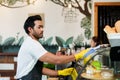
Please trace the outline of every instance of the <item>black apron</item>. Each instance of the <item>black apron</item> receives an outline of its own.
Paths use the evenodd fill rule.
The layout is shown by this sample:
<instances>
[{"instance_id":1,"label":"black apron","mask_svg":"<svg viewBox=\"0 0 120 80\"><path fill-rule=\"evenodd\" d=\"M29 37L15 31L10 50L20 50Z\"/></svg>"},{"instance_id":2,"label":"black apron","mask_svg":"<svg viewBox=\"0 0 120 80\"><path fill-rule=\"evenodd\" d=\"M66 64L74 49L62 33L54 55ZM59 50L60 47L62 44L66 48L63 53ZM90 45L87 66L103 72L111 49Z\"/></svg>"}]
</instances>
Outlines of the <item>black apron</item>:
<instances>
[{"instance_id":1,"label":"black apron","mask_svg":"<svg viewBox=\"0 0 120 80\"><path fill-rule=\"evenodd\" d=\"M34 67L29 73L28 75L22 77L22 78L16 80L42 80L42 74L43 62L37 61L37 62Z\"/></svg>"}]
</instances>

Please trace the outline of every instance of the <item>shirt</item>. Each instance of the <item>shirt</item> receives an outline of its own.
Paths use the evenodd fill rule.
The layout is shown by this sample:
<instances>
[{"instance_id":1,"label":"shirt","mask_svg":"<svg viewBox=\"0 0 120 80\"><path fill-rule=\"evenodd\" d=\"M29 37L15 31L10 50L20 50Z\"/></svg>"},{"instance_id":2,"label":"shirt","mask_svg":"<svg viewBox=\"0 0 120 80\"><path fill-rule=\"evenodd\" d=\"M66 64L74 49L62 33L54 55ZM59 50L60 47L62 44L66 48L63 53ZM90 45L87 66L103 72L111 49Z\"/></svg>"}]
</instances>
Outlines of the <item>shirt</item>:
<instances>
[{"instance_id":1,"label":"shirt","mask_svg":"<svg viewBox=\"0 0 120 80\"><path fill-rule=\"evenodd\" d=\"M17 79L22 77L26 75L33 69L39 58L45 54L46 52L47 54L47 52L40 43L40 42L37 41L28 36L21 46L19 51L18 54L17 65L17 69L16 76L15 76Z\"/></svg>"}]
</instances>

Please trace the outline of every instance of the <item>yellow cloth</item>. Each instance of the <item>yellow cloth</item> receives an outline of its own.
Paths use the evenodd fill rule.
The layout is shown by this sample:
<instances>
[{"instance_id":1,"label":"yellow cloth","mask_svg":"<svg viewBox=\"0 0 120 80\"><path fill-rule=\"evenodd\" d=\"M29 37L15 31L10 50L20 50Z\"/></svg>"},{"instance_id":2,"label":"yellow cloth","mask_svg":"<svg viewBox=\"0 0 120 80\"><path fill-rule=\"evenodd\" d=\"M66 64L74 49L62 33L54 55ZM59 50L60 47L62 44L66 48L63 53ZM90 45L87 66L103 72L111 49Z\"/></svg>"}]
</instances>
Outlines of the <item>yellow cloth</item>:
<instances>
[{"instance_id":1,"label":"yellow cloth","mask_svg":"<svg viewBox=\"0 0 120 80\"><path fill-rule=\"evenodd\" d=\"M76 80L76 79L78 75L78 74L75 68L65 68L67 69L59 70L58 71L58 75L65 76L66 76L70 75L72 78L72 80Z\"/></svg>"},{"instance_id":2,"label":"yellow cloth","mask_svg":"<svg viewBox=\"0 0 120 80\"><path fill-rule=\"evenodd\" d=\"M75 70L77 69L74 69L71 75L72 79L72 80L76 80L78 75L77 71Z\"/></svg>"},{"instance_id":3,"label":"yellow cloth","mask_svg":"<svg viewBox=\"0 0 120 80\"><path fill-rule=\"evenodd\" d=\"M74 68L65 68L67 69L59 70L58 71L58 75L65 76L71 75L72 72Z\"/></svg>"},{"instance_id":4,"label":"yellow cloth","mask_svg":"<svg viewBox=\"0 0 120 80\"><path fill-rule=\"evenodd\" d=\"M89 51L89 47L88 49L83 50L76 54L75 53L75 57L76 61L80 59L82 59L86 52L87 53Z\"/></svg>"}]
</instances>

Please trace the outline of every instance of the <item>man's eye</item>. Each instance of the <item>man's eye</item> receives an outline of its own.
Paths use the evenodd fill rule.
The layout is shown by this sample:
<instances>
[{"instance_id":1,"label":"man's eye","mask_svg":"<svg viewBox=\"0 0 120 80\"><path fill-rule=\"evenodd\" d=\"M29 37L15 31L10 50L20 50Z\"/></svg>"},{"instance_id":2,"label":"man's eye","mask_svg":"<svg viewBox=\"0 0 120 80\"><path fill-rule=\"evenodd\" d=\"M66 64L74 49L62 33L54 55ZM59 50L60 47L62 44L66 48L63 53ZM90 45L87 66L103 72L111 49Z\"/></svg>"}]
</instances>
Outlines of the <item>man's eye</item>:
<instances>
[{"instance_id":1,"label":"man's eye","mask_svg":"<svg viewBox=\"0 0 120 80\"><path fill-rule=\"evenodd\" d=\"M43 28L43 25L40 25L41 28Z\"/></svg>"},{"instance_id":2,"label":"man's eye","mask_svg":"<svg viewBox=\"0 0 120 80\"><path fill-rule=\"evenodd\" d=\"M41 29L39 28L43 28L43 26L39 26L38 28Z\"/></svg>"}]
</instances>

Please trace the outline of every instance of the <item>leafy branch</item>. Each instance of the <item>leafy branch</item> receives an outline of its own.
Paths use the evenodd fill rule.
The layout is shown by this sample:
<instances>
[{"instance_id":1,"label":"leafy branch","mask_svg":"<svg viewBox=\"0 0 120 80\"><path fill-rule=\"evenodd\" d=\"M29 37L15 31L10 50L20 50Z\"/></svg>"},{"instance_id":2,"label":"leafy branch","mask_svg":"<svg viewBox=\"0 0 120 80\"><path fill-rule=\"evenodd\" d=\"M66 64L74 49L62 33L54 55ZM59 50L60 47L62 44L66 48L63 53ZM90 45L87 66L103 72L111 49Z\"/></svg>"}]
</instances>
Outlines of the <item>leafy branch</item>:
<instances>
[{"instance_id":1,"label":"leafy branch","mask_svg":"<svg viewBox=\"0 0 120 80\"><path fill-rule=\"evenodd\" d=\"M84 5L84 8L82 8L82 6L80 4L80 0L51 0L50 1L56 4L64 7L68 7L68 5L69 1L73 2L72 3L72 7L79 10L79 12L85 15L86 16L91 16L91 14L89 10L89 7L91 10L91 0L83 0L86 2L82 5ZM46 0L46 1L47 1L48 0Z\"/></svg>"}]
</instances>

